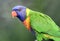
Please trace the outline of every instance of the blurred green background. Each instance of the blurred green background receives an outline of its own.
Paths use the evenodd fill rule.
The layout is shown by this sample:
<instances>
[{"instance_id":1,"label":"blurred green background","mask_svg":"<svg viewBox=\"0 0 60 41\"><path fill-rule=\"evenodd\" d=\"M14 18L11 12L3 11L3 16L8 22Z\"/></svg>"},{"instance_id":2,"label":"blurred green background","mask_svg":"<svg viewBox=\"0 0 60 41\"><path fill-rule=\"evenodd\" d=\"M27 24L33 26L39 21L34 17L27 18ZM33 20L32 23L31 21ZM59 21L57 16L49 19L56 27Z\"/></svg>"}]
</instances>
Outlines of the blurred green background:
<instances>
[{"instance_id":1,"label":"blurred green background","mask_svg":"<svg viewBox=\"0 0 60 41\"><path fill-rule=\"evenodd\" d=\"M35 37L36 36L32 35L32 33L27 30L24 26L21 21L20 21L16 18L12 19L11 15L12 7L16 6L17 5L22 5L27 7L33 10L35 10L46 14L50 16L55 22L59 27L60 25L60 0L0 0L0 41L34 41Z\"/></svg>"}]
</instances>

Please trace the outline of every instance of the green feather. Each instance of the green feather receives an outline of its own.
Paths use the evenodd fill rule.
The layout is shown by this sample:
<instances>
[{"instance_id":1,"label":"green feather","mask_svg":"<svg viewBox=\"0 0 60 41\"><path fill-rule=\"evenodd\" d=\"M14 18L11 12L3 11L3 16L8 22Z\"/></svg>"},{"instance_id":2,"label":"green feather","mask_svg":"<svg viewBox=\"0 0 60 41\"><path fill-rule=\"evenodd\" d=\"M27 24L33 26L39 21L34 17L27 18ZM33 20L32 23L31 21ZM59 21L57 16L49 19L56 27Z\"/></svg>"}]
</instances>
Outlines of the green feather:
<instances>
[{"instance_id":1,"label":"green feather","mask_svg":"<svg viewBox=\"0 0 60 41\"><path fill-rule=\"evenodd\" d=\"M47 15L39 12L30 10L29 13L31 26L33 30L34 28L35 33L36 31L36 36L38 39L36 40L41 41L43 39L40 39L45 37L44 34L50 35L48 36L53 36L52 40L53 38L54 40L58 39L59 38L59 41L60 41L60 32L59 28L60 30L59 26L57 26L55 22ZM54 38L55 36L56 38L56 39ZM50 37L50 38L51 38L52 37ZM58 40L57 40L57 41L58 41Z\"/></svg>"}]
</instances>

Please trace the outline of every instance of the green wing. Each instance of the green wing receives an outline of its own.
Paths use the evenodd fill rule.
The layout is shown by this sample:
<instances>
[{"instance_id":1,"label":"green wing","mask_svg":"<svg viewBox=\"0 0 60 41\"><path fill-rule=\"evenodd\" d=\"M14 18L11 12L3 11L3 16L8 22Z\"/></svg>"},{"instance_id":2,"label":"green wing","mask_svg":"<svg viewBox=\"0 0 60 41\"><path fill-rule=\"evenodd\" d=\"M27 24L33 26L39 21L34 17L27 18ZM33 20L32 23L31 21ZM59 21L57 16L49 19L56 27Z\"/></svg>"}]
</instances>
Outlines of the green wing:
<instances>
[{"instance_id":1,"label":"green wing","mask_svg":"<svg viewBox=\"0 0 60 41\"><path fill-rule=\"evenodd\" d=\"M42 13L34 11L30 11L30 21L32 22L30 22L33 29L38 32L41 33L41 32L48 33L48 34L53 36L60 37L59 27L58 27L50 17Z\"/></svg>"}]
</instances>

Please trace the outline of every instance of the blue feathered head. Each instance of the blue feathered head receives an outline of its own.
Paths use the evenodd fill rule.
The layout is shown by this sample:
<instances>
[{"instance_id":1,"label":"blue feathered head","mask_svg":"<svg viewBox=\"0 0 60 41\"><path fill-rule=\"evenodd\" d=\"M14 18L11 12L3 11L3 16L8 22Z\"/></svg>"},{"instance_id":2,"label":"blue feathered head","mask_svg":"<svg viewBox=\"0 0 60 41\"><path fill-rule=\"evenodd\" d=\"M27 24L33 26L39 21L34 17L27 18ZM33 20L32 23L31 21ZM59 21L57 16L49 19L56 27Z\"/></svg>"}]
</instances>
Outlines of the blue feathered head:
<instances>
[{"instance_id":1,"label":"blue feathered head","mask_svg":"<svg viewBox=\"0 0 60 41\"><path fill-rule=\"evenodd\" d=\"M22 21L24 21L26 17L26 7L22 6L16 6L12 8L12 17L17 17Z\"/></svg>"}]
</instances>

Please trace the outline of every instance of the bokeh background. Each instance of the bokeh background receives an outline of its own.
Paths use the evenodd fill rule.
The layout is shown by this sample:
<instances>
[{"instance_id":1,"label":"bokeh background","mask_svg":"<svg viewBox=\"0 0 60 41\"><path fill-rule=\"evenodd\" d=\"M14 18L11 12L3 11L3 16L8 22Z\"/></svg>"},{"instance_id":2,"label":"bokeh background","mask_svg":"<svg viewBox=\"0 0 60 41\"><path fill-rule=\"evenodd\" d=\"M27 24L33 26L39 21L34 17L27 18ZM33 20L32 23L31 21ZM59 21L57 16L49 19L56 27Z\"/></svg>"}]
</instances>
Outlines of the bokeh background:
<instances>
[{"instance_id":1,"label":"bokeh background","mask_svg":"<svg viewBox=\"0 0 60 41\"><path fill-rule=\"evenodd\" d=\"M46 14L50 16L55 22L59 27L60 25L60 0L0 0L0 41L34 41L35 37L34 35L25 28L21 21L20 21L16 18L13 19L11 16L12 7L16 6L17 5L22 5L27 7L33 10L41 12Z\"/></svg>"}]
</instances>

